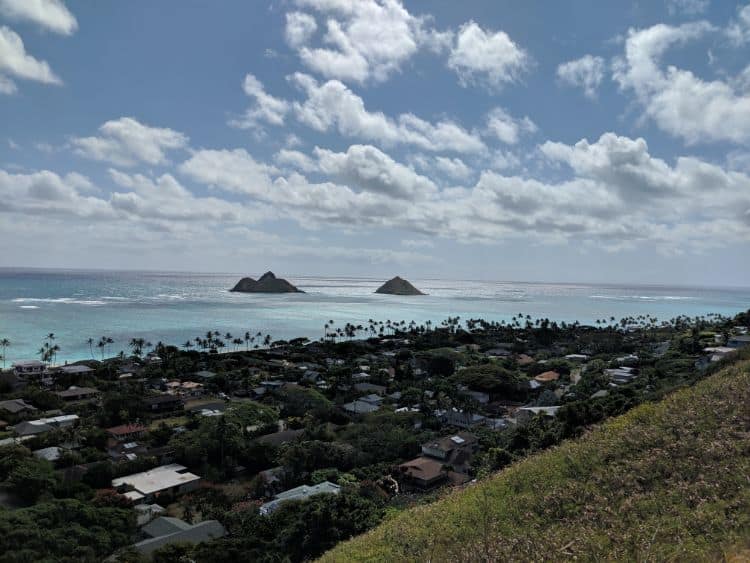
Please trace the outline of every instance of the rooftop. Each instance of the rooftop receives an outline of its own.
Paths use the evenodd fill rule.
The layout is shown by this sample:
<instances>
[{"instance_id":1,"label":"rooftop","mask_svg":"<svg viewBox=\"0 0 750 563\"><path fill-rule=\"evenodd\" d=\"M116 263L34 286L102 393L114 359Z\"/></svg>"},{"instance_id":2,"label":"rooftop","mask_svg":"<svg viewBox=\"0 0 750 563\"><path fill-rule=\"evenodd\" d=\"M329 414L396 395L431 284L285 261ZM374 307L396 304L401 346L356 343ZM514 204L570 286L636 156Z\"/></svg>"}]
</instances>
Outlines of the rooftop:
<instances>
[{"instance_id":1,"label":"rooftop","mask_svg":"<svg viewBox=\"0 0 750 563\"><path fill-rule=\"evenodd\" d=\"M170 464L155 468L151 470L112 480L112 487L117 488L124 485L128 485L141 494L146 495L199 480L200 477L187 471L187 468L178 464Z\"/></svg>"}]
</instances>

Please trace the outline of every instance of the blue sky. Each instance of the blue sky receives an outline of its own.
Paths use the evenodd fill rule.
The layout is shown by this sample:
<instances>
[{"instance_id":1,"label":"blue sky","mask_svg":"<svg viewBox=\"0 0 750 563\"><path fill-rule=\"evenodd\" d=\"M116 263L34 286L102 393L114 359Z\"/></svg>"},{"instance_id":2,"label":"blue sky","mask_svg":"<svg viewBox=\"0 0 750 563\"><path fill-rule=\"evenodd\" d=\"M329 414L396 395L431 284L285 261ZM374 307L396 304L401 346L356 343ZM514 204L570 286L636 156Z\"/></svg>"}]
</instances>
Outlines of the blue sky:
<instances>
[{"instance_id":1,"label":"blue sky","mask_svg":"<svg viewBox=\"0 0 750 563\"><path fill-rule=\"evenodd\" d=\"M399 2L395 0L292 0L268 3L236 1L85 2L54 0L0 0L0 265L259 272L271 269L281 273L481 279L746 285L750 275L750 8L744 2L696 0L640 2Z\"/></svg>"}]
</instances>

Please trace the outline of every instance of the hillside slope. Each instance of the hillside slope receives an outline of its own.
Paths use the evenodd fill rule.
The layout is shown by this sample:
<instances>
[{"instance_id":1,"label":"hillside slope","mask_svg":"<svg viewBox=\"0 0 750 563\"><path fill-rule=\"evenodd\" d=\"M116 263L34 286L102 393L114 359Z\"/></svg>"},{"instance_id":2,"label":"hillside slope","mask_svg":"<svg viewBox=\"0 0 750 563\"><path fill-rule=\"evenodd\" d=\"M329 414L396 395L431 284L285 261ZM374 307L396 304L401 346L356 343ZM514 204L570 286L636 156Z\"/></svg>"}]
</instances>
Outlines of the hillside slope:
<instances>
[{"instance_id":1,"label":"hillside slope","mask_svg":"<svg viewBox=\"0 0 750 563\"><path fill-rule=\"evenodd\" d=\"M600 426L579 439L531 457L474 486L450 494L435 503L401 512L370 532L342 544L324 556L321 561L410 561L599 560L664 560L689 561L722 558L725 549L742 550L750 538L750 361L739 362L687 389L680 390L659 403L643 405Z\"/></svg>"}]
</instances>

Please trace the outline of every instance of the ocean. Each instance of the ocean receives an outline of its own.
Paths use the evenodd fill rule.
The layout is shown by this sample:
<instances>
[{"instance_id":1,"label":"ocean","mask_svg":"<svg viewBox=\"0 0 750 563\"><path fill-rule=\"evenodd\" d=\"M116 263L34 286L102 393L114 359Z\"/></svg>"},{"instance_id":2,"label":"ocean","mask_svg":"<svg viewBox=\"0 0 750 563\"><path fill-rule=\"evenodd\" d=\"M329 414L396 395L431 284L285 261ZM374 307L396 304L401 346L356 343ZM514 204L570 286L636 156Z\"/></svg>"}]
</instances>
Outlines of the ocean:
<instances>
[{"instance_id":1,"label":"ocean","mask_svg":"<svg viewBox=\"0 0 750 563\"><path fill-rule=\"evenodd\" d=\"M323 336L325 323L333 319L337 328L349 323L367 325L369 319L439 324L449 316L507 321L519 314L559 321L594 324L595 319L647 315L666 321L678 315L734 314L750 308L750 288L724 288L536 283L410 279L414 285L429 295L404 297L373 294L384 279L336 277L300 277L276 272L307 293L271 295L232 293L228 291L241 276L234 274L44 270L0 268L0 337L12 341L7 350L7 361L36 358L46 335L53 332L60 350L57 363L92 358L88 338L110 337L114 342L107 348L108 356L127 349L131 337L177 345L213 330L241 337L246 332L268 334L275 340L306 336L315 340ZM93 356L101 357L94 346Z\"/></svg>"}]
</instances>

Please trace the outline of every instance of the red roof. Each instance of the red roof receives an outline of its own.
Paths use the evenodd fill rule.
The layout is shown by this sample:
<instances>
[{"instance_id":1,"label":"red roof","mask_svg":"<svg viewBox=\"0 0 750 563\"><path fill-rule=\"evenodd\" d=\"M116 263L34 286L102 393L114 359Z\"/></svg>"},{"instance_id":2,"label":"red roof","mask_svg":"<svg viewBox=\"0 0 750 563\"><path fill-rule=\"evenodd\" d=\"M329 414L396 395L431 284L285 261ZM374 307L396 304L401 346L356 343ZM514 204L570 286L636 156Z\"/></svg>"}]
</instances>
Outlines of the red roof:
<instances>
[{"instance_id":1,"label":"red roof","mask_svg":"<svg viewBox=\"0 0 750 563\"><path fill-rule=\"evenodd\" d=\"M107 432L113 435L126 435L143 432L147 430L147 428L140 424L125 424L106 429Z\"/></svg>"}]
</instances>

